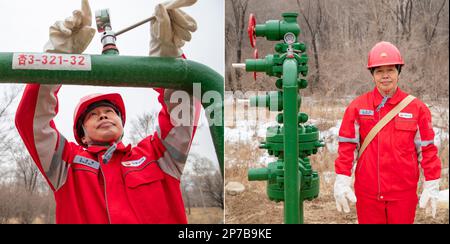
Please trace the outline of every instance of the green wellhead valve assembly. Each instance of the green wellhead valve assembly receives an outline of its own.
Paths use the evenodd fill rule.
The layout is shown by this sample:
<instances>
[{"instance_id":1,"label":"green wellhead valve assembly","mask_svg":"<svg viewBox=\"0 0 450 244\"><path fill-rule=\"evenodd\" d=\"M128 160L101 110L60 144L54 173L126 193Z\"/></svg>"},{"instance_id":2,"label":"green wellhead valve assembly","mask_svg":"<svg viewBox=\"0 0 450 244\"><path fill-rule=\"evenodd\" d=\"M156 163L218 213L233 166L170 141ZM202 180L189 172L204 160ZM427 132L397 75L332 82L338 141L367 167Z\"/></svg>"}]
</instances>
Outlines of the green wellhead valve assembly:
<instances>
[{"instance_id":1,"label":"green wellhead valve assembly","mask_svg":"<svg viewBox=\"0 0 450 244\"><path fill-rule=\"evenodd\" d=\"M319 177L317 172L312 169L309 156L317 153L318 148L325 145L319 138L319 132L317 126L304 124L308 121L308 115L300 112L301 100L299 89L307 88L307 81L298 76L306 77L308 72L308 57L306 53L306 45L298 40L301 31L297 21L298 13L282 13L282 20L270 20L263 24L256 24L255 16L250 14L249 19L248 30L251 46L256 47L256 37L263 37L271 41L283 41L276 44L274 49L276 54L268 55L263 59L247 59L244 64L232 64L236 68L244 68L248 72L257 72L264 72L270 76L279 77L275 84L279 91L269 91L267 95L250 97L250 105L257 107L266 107L271 111L280 111L276 118L278 126L267 127L266 140L260 144L260 148L268 150L268 154L275 156L277 160L268 164L267 168L257 168L249 169L248 176L249 181L260 180L267 180L267 194L270 200L278 202L284 201L284 223L293 224L303 223L303 201L317 198L319 193ZM257 52L255 48L255 57Z\"/></svg>"}]
</instances>

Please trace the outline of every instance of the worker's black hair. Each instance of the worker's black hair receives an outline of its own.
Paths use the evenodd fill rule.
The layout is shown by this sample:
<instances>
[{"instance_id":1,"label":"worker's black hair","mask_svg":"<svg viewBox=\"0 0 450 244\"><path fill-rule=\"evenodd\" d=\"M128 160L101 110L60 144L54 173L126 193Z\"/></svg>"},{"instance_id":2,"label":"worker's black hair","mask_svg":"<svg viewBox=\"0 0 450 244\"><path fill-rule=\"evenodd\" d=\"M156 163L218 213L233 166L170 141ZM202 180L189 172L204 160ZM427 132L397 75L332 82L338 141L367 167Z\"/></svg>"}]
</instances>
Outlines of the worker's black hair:
<instances>
[{"instance_id":1,"label":"worker's black hair","mask_svg":"<svg viewBox=\"0 0 450 244\"><path fill-rule=\"evenodd\" d=\"M398 64L396 65L395 66L398 71L398 74L400 74L402 66L401 64ZM373 76L374 71L376 67L372 67L371 69L370 67L370 72Z\"/></svg>"}]
</instances>

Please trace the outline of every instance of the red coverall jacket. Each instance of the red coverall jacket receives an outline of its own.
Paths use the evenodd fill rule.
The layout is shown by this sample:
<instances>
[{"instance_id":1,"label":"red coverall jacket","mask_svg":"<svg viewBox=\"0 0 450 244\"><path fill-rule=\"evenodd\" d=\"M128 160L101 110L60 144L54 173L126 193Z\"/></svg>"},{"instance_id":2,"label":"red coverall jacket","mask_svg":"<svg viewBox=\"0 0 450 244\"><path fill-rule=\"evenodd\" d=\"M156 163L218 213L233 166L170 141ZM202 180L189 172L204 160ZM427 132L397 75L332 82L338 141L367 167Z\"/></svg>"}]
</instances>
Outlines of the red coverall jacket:
<instances>
[{"instance_id":1,"label":"red coverall jacket","mask_svg":"<svg viewBox=\"0 0 450 244\"><path fill-rule=\"evenodd\" d=\"M335 173L351 176L353 162L357 161L355 173L355 195L388 201L412 199L417 198L417 185L419 178L419 163L421 166L426 180L432 180L440 178L441 170L441 163L437 155L437 148L434 144L434 133L431 121L431 113L425 104L416 98L389 122L386 126L381 129L366 149L360 158L356 159L358 150L369 132L378 122L404 98L408 95L398 88L396 92L377 113L376 108L382 101L382 96L376 87L372 92L364 94L355 99L347 108L339 131L339 142L338 157L335 162Z\"/></svg>"},{"instance_id":2,"label":"red coverall jacket","mask_svg":"<svg viewBox=\"0 0 450 244\"><path fill-rule=\"evenodd\" d=\"M192 114L194 121L188 126L184 125L176 126L172 125L169 114L168 103L164 101L164 89L156 89L160 93L158 100L163 105L158 117L157 132L153 135L146 137L135 147L125 146L120 142L110 161L104 165L101 159L107 148L103 146L90 146L86 149L74 143L68 141L58 132L53 121L58 111L58 100L57 95L60 85L48 85L30 84L26 87L17 111L15 122L20 135L33 159L54 192L56 203L56 223L187 223L184 206L180 189L180 179L195 131L199 115L199 103L195 102L195 110Z\"/></svg>"}]
</instances>

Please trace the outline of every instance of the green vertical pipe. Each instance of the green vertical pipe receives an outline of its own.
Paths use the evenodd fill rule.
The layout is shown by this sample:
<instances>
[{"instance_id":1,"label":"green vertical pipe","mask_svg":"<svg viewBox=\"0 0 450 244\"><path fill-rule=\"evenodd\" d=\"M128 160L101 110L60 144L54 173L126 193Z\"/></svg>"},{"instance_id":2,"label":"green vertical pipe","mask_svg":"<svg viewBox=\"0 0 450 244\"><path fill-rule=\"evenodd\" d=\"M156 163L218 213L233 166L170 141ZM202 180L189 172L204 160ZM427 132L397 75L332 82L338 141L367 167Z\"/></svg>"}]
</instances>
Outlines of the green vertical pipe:
<instances>
[{"instance_id":1,"label":"green vertical pipe","mask_svg":"<svg viewBox=\"0 0 450 244\"><path fill-rule=\"evenodd\" d=\"M201 94L196 95L203 99L205 94L213 90L217 93L219 101L213 100L201 100L206 112L214 109L222 114L214 114L220 121L210 121L210 129L216 151L222 174L223 176L223 166L224 156L223 149L224 144L223 135L224 131L223 114L223 104L224 78L214 70L204 65L194 61L176 58L158 57L121 56L111 55L90 55L92 66L91 71L70 70L12 70L12 63L13 53L0 53L0 83L30 83L53 84L89 85L100 86L143 87L159 87L182 90L192 93L194 83L201 83Z\"/></svg>"},{"instance_id":2,"label":"green vertical pipe","mask_svg":"<svg viewBox=\"0 0 450 244\"><path fill-rule=\"evenodd\" d=\"M297 78L298 74L297 69L297 61L292 58L287 58L283 64L283 101L284 107L283 116L285 133L284 134L284 151L285 173L284 177L285 199L284 211L286 224L297 224L302 222L299 212L299 203L300 199L299 192L300 188L299 181L298 154L298 135L297 131L298 119L298 105L297 101L298 93L298 85Z\"/></svg>"},{"instance_id":3,"label":"green vertical pipe","mask_svg":"<svg viewBox=\"0 0 450 244\"><path fill-rule=\"evenodd\" d=\"M299 188L299 203L298 207L299 219L299 224L303 224L304 220L303 203L304 200L302 195L301 194L301 183L303 179L302 178L303 176L301 172L297 175L299 175L299 185L298 190ZM299 165L298 163L297 165Z\"/></svg>"}]
</instances>

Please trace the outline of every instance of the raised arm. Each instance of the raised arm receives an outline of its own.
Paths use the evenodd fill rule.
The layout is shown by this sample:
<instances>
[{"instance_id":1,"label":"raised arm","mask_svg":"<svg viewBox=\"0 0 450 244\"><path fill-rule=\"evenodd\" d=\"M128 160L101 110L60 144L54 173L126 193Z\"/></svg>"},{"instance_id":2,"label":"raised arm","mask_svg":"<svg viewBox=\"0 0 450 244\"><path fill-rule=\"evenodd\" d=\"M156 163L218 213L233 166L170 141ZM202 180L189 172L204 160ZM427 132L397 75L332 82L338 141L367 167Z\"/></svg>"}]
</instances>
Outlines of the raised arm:
<instances>
[{"instance_id":1,"label":"raised arm","mask_svg":"<svg viewBox=\"0 0 450 244\"><path fill-rule=\"evenodd\" d=\"M190 148L195 132L200 113L201 103L190 94L183 91L176 91L169 89L155 89L159 94L158 100L162 106L162 108L158 115L155 134L144 140L139 144L140 148L151 147L146 150L154 150L158 156L158 164L163 171L177 179L180 179ZM161 57L181 57L183 53L181 49L185 43L191 40L191 32L195 32L197 28L196 21L190 16L178 8L194 5L197 0L176 0L162 4L158 4L155 8L154 16L156 17L151 23L151 38L149 55Z\"/></svg>"},{"instance_id":2,"label":"raised arm","mask_svg":"<svg viewBox=\"0 0 450 244\"><path fill-rule=\"evenodd\" d=\"M25 89L16 113L15 121L16 127L28 150L31 156L51 187L54 191L58 190L64 183L66 179L68 170L68 163L71 159L72 153L78 146L73 143L68 143L64 136L59 133L53 121L58 111L58 102L57 93L62 85L50 85L28 84ZM81 53L85 50L95 34L95 30L90 27L92 23L92 17L90 8L87 0L82 0L81 9L73 11L73 15L67 18L63 21L57 21L49 28L49 39L44 48L44 52L59 53Z\"/></svg>"}]
</instances>

